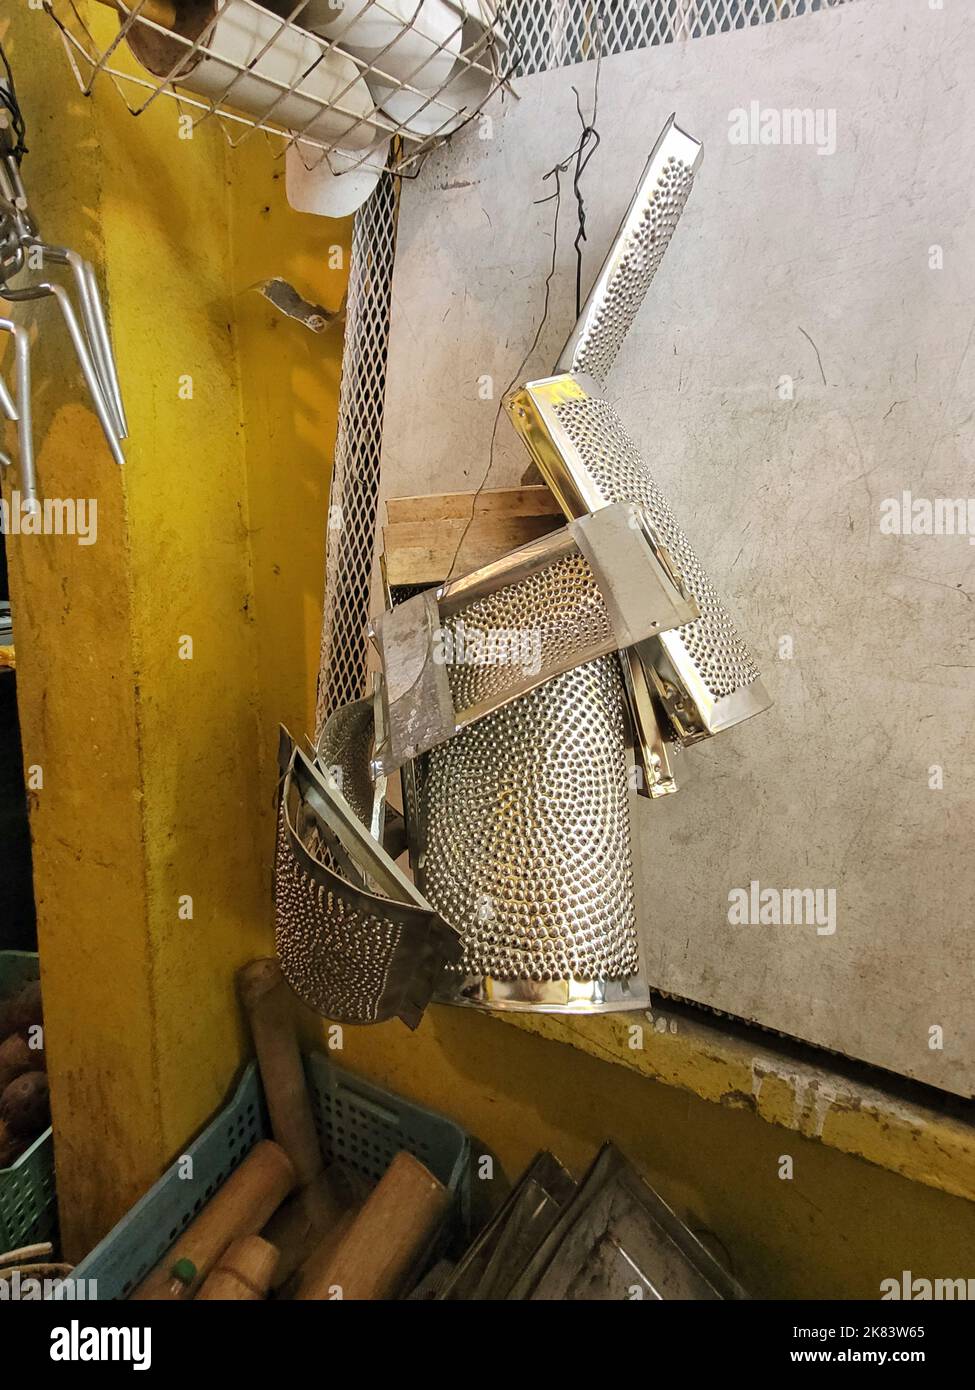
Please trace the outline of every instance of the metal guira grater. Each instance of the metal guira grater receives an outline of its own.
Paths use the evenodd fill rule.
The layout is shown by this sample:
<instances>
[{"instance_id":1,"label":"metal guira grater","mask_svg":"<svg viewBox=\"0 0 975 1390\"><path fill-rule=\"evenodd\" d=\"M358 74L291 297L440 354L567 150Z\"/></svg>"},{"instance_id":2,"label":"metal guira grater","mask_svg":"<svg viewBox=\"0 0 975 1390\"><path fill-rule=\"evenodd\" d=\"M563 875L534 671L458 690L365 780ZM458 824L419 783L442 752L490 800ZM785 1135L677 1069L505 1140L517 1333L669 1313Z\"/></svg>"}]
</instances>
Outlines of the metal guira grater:
<instances>
[{"instance_id":1,"label":"metal guira grater","mask_svg":"<svg viewBox=\"0 0 975 1390\"><path fill-rule=\"evenodd\" d=\"M619 654L605 656L565 672L476 723L410 765L406 793L415 829L414 864L418 885L433 907L463 934L462 959L449 968L437 997L487 1008L582 1013L645 1007L650 999L640 968L632 867L628 743L632 732L648 795L663 795L675 789L667 755L667 740L688 742L726 728L769 704L758 671L660 492L600 389L666 250L700 164L702 147L669 119L651 154L632 202L552 378L526 384L507 402L513 421L569 518L621 501L638 503L699 609L699 617Z\"/></svg>"}]
</instances>

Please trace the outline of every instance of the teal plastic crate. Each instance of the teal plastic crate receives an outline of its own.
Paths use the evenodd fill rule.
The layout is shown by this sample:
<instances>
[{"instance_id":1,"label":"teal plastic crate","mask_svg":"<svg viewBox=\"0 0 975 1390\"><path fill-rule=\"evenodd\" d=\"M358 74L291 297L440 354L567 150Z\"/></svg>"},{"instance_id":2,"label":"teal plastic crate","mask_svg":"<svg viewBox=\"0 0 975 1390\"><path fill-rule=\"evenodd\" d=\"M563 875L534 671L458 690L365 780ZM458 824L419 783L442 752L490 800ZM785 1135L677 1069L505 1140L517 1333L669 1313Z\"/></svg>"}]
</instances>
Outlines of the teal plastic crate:
<instances>
[{"instance_id":1,"label":"teal plastic crate","mask_svg":"<svg viewBox=\"0 0 975 1390\"><path fill-rule=\"evenodd\" d=\"M57 1220L52 1131L49 1127L12 1166L0 1170L0 1253L50 1239L55 1229ZM0 950L0 1000L14 994L22 985L39 977L38 956L34 953Z\"/></svg>"},{"instance_id":2,"label":"teal plastic crate","mask_svg":"<svg viewBox=\"0 0 975 1390\"><path fill-rule=\"evenodd\" d=\"M72 1273L75 1280L96 1281L87 1285L89 1295L101 1301L127 1297L259 1140L271 1134L256 1065L249 1065L232 1099L184 1153L193 1159L193 1181L178 1176L179 1159ZM312 1053L304 1060L315 1119L325 1157L346 1163L366 1177L378 1181L398 1151L405 1148L418 1157L455 1196L444 1237L466 1239L469 1209L470 1149L469 1136L452 1121L343 1071L320 1053Z\"/></svg>"}]
</instances>

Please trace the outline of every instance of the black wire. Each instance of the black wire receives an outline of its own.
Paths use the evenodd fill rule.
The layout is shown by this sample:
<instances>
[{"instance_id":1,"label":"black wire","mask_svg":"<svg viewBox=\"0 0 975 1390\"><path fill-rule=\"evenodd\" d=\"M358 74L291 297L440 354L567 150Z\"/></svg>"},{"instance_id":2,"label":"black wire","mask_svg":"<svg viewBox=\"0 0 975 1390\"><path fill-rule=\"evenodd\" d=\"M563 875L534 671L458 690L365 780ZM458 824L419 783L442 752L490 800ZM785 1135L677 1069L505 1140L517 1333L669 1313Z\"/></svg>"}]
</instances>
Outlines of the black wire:
<instances>
[{"instance_id":1,"label":"black wire","mask_svg":"<svg viewBox=\"0 0 975 1390\"><path fill-rule=\"evenodd\" d=\"M583 128L578 142L573 151L544 175L542 181L554 179L555 191L546 197L535 200L535 206L555 201L552 237L552 255L549 271L545 279L542 311L532 341L519 366L503 392L495 415L486 467L472 499L471 511L455 548L447 576L448 581L452 576L464 543L474 521L478 499L486 486L493 470L497 433L506 395L518 382L524 370L537 348L548 319L552 284L556 274L559 242L559 219L562 195L561 179L575 160L573 187L577 208L577 231L574 243L576 255L576 318L582 313L582 247L586 239L586 209L581 187L582 176L601 140L595 125L598 108L599 84L602 53L602 13L597 8L596 21L597 37L596 64L594 76L592 118L587 122L583 114L578 90L573 87L578 115Z\"/></svg>"},{"instance_id":2,"label":"black wire","mask_svg":"<svg viewBox=\"0 0 975 1390\"><path fill-rule=\"evenodd\" d=\"M26 132L26 124L17 97L12 70L2 43L0 43L0 56L5 72L5 80L0 81L0 104L8 113L10 126L14 136L13 156L19 164L28 150L25 142Z\"/></svg>"},{"instance_id":3,"label":"black wire","mask_svg":"<svg viewBox=\"0 0 975 1390\"><path fill-rule=\"evenodd\" d=\"M551 287L557 270L559 214L561 203L560 175L568 165L568 160L565 165L557 165L545 175L544 179L554 176L557 190L548 198L537 200L539 204L555 200L552 253L550 268L545 280L542 311L532 342L511 379L501 394L492 429L487 465L472 499L471 512L455 548L446 578L451 578L467 536L475 519L477 503L493 470L497 433L507 394L516 384L538 345L549 314Z\"/></svg>"},{"instance_id":4,"label":"black wire","mask_svg":"<svg viewBox=\"0 0 975 1390\"><path fill-rule=\"evenodd\" d=\"M591 121L587 123L583 115L578 90L574 88L578 115L584 127L577 152L573 180L573 191L576 197L578 226L574 244L576 255L576 318L582 312L582 271L583 267L582 244L587 241L586 226L586 209L580 183L588 163L600 143L600 137L595 127L596 99L598 92L598 58L597 60L596 94L594 98L593 116Z\"/></svg>"}]
</instances>

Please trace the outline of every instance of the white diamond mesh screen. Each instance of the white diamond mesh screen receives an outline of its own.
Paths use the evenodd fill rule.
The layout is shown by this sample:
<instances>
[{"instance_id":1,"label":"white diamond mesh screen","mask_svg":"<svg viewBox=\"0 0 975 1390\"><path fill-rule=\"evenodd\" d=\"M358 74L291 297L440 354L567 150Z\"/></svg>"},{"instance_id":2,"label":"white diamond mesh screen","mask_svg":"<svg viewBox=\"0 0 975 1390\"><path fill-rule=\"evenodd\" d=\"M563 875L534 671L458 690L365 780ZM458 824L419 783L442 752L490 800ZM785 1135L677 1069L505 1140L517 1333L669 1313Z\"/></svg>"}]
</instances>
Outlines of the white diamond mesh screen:
<instances>
[{"instance_id":1,"label":"white diamond mesh screen","mask_svg":"<svg viewBox=\"0 0 975 1390\"><path fill-rule=\"evenodd\" d=\"M326 548L326 583L317 718L319 728L331 712L364 694L370 578L376 527L390 304L399 178L385 177L356 217L353 234L338 425L331 489Z\"/></svg>"},{"instance_id":2,"label":"white diamond mesh screen","mask_svg":"<svg viewBox=\"0 0 975 1390\"><path fill-rule=\"evenodd\" d=\"M525 75L594 58L601 44L604 56L655 45L732 31L771 21L793 17L842 4L845 0L653 0L649 3L612 2L599 5L580 0L552 0L548 4L527 0L515 0L505 8L505 28L518 57L518 73Z\"/></svg>"},{"instance_id":3,"label":"white diamond mesh screen","mask_svg":"<svg viewBox=\"0 0 975 1390\"><path fill-rule=\"evenodd\" d=\"M394 259L398 180L386 176L356 218L352 251L338 429L330 499L325 598L317 715L319 726L339 706L365 694L368 608L376 529L391 286ZM600 6L587 0L510 0L499 6L510 49L516 59L515 76L522 76L595 58L659 44L719 34L831 8L853 0L652 0L648 3L614 0Z\"/></svg>"}]
</instances>

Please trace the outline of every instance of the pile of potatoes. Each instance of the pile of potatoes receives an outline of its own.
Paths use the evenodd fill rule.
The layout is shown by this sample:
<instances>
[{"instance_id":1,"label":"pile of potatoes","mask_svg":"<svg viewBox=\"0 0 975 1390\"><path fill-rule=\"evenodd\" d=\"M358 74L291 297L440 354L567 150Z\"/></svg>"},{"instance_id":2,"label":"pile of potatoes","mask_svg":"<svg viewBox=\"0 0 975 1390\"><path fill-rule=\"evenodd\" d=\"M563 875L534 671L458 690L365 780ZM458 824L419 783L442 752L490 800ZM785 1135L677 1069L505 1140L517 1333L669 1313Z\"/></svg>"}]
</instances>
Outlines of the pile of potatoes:
<instances>
[{"instance_id":1,"label":"pile of potatoes","mask_svg":"<svg viewBox=\"0 0 975 1390\"><path fill-rule=\"evenodd\" d=\"M0 1169L10 1166L50 1124L49 1100L43 1041L43 1025L40 984L35 981L23 985L14 995L0 1001Z\"/></svg>"}]
</instances>

